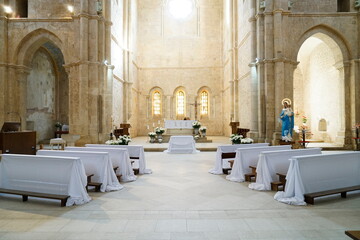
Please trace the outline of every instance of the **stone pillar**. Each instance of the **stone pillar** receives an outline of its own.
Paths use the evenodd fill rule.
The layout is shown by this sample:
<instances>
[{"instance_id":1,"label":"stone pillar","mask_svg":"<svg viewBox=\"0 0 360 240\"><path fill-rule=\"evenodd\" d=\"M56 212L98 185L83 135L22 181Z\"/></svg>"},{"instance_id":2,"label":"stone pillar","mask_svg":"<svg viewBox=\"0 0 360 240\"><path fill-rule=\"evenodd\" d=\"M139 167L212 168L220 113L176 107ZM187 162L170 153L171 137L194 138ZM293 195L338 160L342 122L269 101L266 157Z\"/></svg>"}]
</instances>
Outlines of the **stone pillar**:
<instances>
[{"instance_id":1,"label":"stone pillar","mask_svg":"<svg viewBox=\"0 0 360 240\"><path fill-rule=\"evenodd\" d=\"M353 103L356 109L356 102L352 102L351 91L352 93L351 86L351 67L350 63L344 63L344 85L345 103L343 107L345 107L345 116L344 114L345 122L345 136L344 147L347 149L352 149L352 121L351 122L352 116L352 107L349 108L348 106L353 106ZM359 95L356 96L359 98Z\"/></svg>"},{"instance_id":2,"label":"stone pillar","mask_svg":"<svg viewBox=\"0 0 360 240\"><path fill-rule=\"evenodd\" d=\"M266 112L265 83L265 79L264 56L265 58L264 50L265 46L264 45L264 14L259 13L256 15L257 19L256 25L257 23L257 57L259 58L259 62L257 63L258 93L258 123L259 135L258 142L264 142L266 137Z\"/></svg>"},{"instance_id":3,"label":"stone pillar","mask_svg":"<svg viewBox=\"0 0 360 240\"><path fill-rule=\"evenodd\" d=\"M8 47L7 34L8 30L7 28L8 24L7 19L3 10L3 8L4 0L0 0L0 127L2 127L4 120L5 122L6 114L6 106L7 92L6 90L7 86L6 81L8 81L8 72L7 74L8 68L7 63L8 59L7 52Z\"/></svg>"},{"instance_id":4,"label":"stone pillar","mask_svg":"<svg viewBox=\"0 0 360 240\"><path fill-rule=\"evenodd\" d=\"M27 114L26 116L27 108L27 78L30 72L30 69L22 66L16 69L16 77L18 84L18 89L17 93L19 97L18 98L18 112L21 118L21 130L26 130L26 120Z\"/></svg>"},{"instance_id":5,"label":"stone pillar","mask_svg":"<svg viewBox=\"0 0 360 240\"><path fill-rule=\"evenodd\" d=\"M249 137L254 139L257 143L259 134L258 118L259 114L258 113L259 103L258 99L259 95L258 93L259 83L257 64L259 60L257 56L257 41L256 26L257 20L255 16L256 6L256 1L251 1L250 4L251 17L249 18L251 37L251 44L250 48L251 54L251 62L249 65L251 73L251 123L250 128Z\"/></svg>"},{"instance_id":6,"label":"stone pillar","mask_svg":"<svg viewBox=\"0 0 360 240\"><path fill-rule=\"evenodd\" d=\"M238 9L237 0L233 0L232 3L232 55L233 71L232 75L233 83L233 96L232 100L233 104L233 110L234 120L235 122L239 121L239 81L238 60Z\"/></svg>"}]
</instances>

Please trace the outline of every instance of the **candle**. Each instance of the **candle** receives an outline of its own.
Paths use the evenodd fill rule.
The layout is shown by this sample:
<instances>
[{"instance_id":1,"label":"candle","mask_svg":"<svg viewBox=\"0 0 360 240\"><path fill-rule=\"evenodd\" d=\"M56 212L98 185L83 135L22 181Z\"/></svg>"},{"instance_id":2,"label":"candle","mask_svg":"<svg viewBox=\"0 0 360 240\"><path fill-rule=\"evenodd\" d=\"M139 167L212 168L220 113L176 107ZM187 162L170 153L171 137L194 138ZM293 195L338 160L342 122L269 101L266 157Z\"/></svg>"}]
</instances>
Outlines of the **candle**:
<instances>
[{"instance_id":1,"label":"candle","mask_svg":"<svg viewBox=\"0 0 360 240\"><path fill-rule=\"evenodd\" d=\"M153 127L155 127L155 123L153 123Z\"/></svg>"},{"instance_id":2,"label":"candle","mask_svg":"<svg viewBox=\"0 0 360 240\"><path fill-rule=\"evenodd\" d=\"M147 129L149 130L149 125L147 125Z\"/></svg>"},{"instance_id":3,"label":"candle","mask_svg":"<svg viewBox=\"0 0 360 240\"><path fill-rule=\"evenodd\" d=\"M158 120L158 124L160 124L160 120Z\"/></svg>"}]
</instances>

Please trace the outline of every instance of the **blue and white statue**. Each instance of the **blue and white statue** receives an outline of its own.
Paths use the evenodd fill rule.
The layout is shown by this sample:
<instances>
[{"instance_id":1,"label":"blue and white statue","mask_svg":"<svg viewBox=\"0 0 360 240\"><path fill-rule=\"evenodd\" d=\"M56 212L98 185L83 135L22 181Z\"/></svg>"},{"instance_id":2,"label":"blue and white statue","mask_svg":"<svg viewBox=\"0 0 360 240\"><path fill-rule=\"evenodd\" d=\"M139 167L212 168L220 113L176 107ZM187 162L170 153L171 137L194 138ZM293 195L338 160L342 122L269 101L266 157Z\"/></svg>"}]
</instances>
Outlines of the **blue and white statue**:
<instances>
[{"instance_id":1,"label":"blue and white statue","mask_svg":"<svg viewBox=\"0 0 360 240\"><path fill-rule=\"evenodd\" d=\"M284 108L283 107L282 111L280 115L280 118L282 122L282 140L287 142L291 142L292 141L292 137L294 125L294 114L292 109L291 108L291 100L287 98L286 98L282 100L282 104Z\"/></svg>"}]
</instances>

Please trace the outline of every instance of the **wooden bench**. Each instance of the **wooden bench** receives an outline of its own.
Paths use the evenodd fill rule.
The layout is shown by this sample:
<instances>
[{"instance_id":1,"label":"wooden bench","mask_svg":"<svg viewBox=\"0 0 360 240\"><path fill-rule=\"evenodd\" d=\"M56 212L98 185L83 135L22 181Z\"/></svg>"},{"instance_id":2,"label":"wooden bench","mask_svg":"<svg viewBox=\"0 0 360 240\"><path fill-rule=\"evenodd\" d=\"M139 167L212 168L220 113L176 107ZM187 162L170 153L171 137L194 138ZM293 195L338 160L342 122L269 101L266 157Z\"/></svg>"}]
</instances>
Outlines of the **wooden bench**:
<instances>
[{"instance_id":1,"label":"wooden bench","mask_svg":"<svg viewBox=\"0 0 360 240\"><path fill-rule=\"evenodd\" d=\"M313 205L314 203L314 198L330 195L336 194L340 193L342 198L346 198L347 191L348 192L353 191L360 190L360 185L358 185L356 186L348 187L336 189L312 193L304 194L305 202Z\"/></svg>"},{"instance_id":2,"label":"wooden bench","mask_svg":"<svg viewBox=\"0 0 360 240\"><path fill-rule=\"evenodd\" d=\"M274 191L279 191L279 188L282 187L282 190L285 191L286 179L286 175L279 173L277 173L275 174L279 176L279 181L271 182L271 190Z\"/></svg>"},{"instance_id":3,"label":"wooden bench","mask_svg":"<svg viewBox=\"0 0 360 240\"><path fill-rule=\"evenodd\" d=\"M139 168L133 168L134 174L137 175L139 174ZM134 159L139 160L139 157L130 157L130 159ZM131 164L135 163L133 162L135 161L131 161Z\"/></svg>"},{"instance_id":4,"label":"wooden bench","mask_svg":"<svg viewBox=\"0 0 360 240\"><path fill-rule=\"evenodd\" d=\"M236 152L230 152L226 153L222 153L221 157L222 159L226 159L235 158L236 154ZM224 174L228 174L229 170L231 170L232 167L233 166L234 160L229 160L230 166L231 168L223 168L223 172Z\"/></svg>"},{"instance_id":5,"label":"wooden bench","mask_svg":"<svg viewBox=\"0 0 360 240\"><path fill-rule=\"evenodd\" d=\"M251 181L253 178L255 182L256 180L256 167L252 166L249 166L250 169L251 167L252 172L250 173L245 174L245 181L250 182L251 182Z\"/></svg>"},{"instance_id":6,"label":"wooden bench","mask_svg":"<svg viewBox=\"0 0 360 240\"><path fill-rule=\"evenodd\" d=\"M94 177L94 174L89 174L91 175L87 175L87 184L86 189L88 192L88 186L90 186L95 187L95 191L98 192L99 192L101 187L102 183L92 182L91 179L93 175Z\"/></svg>"},{"instance_id":7,"label":"wooden bench","mask_svg":"<svg viewBox=\"0 0 360 240\"><path fill-rule=\"evenodd\" d=\"M360 231L345 231L345 234L351 238L355 240L360 240Z\"/></svg>"},{"instance_id":8,"label":"wooden bench","mask_svg":"<svg viewBox=\"0 0 360 240\"><path fill-rule=\"evenodd\" d=\"M25 191L15 190L0 188L0 193L11 194L17 195L21 195L23 201L27 201L29 196L32 197L43 198L52 199L61 200L61 207L67 206L66 205L67 199L70 197L67 195L62 195L43 193L31 192Z\"/></svg>"}]
</instances>

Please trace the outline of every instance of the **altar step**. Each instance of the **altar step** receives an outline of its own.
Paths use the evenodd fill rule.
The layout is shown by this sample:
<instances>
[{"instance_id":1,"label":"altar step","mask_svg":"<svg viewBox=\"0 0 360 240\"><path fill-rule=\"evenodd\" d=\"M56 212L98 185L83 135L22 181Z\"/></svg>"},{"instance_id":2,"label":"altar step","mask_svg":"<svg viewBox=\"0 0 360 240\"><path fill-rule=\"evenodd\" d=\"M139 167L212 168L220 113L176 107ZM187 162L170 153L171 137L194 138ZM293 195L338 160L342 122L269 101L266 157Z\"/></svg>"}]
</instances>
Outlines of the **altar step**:
<instances>
[{"instance_id":1,"label":"altar step","mask_svg":"<svg viewBox=\"0 0 360 240\"><path fill-rule=\"evenodd\" d=\"M212 140L211 139L207 139L207 137L202 137L200 138L196 140L195 139L196 143L212 143ZM162 143L168 143L170 139L170 137L173 135L165 134L161 136L163 137Z\"/></svg>"},{"instance_id":2,"label":"altar step","mask_svg":"<svg viewBox=\"0 0 360 240\"><path fill-rule=\"evenodd\" d=\"M158 146L160 147L144 147L144 151L147 152L162 152L168 149L166 148L168 147L164 147ZM216 152L217 148L218 147L212 147L206 148L202 147L197 147L196 149L201 151L199 152Z\"/></svg>"}]
</instances>

